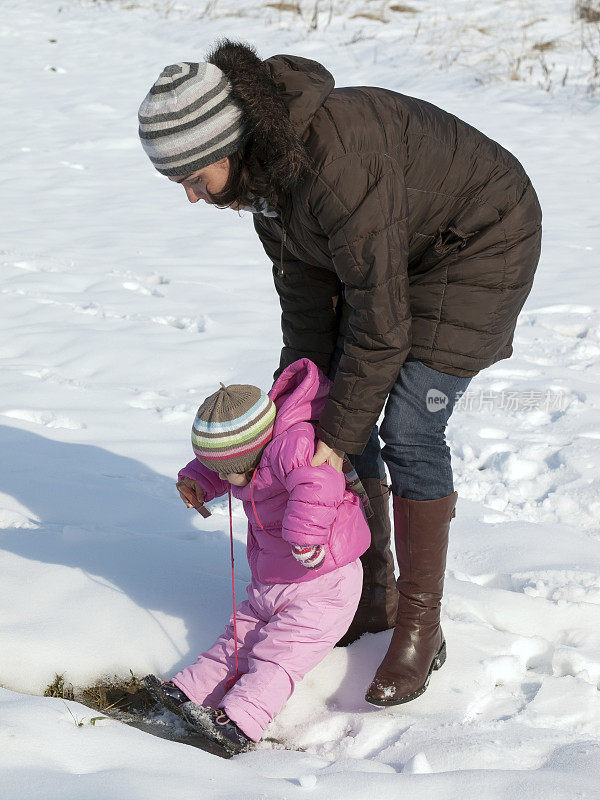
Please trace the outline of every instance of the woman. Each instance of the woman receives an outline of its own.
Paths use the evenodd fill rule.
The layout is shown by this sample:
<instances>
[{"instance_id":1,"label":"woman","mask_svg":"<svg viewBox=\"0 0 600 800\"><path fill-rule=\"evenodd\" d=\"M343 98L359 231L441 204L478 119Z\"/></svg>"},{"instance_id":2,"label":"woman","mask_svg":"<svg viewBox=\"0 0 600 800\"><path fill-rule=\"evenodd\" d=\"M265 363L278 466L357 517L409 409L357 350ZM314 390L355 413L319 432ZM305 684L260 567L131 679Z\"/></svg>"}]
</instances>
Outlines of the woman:
<instances>
[{"instance_id":1,"label":"woman","mask_svg":"<svg viewBox=\"0 0 600 800\"><path fill-rule=\"evenodd\" d=\"M376 706L408 702L426 691L431 672L444 664L446 647L439 619L449 530L457 499L444 431L456 400L479 370L511 355L516 319L530 291L540 252L541 213L536 194L520 163L508 151L456 117L424 101L372 86L335 89L333 77L321 64L296 56L278 55L261 62L253 48L224 39L201 64L183 63L166 67L139 109L140 138L156 169L184 187L189 200L254 211L254 226L270 260L282 310L283 349L277 375L290 363L307 356L335 380L319 422L314 467L326 461L340 471L344 452L351 456L376 512L370 523L373 543L363 558L364 580L362 601L343 645L366 633L395 627L389 649L365 696ZM395 585L384 464L388 465L392 487L395 547L400 576ZM386 404L380 435L386 446L380 451L376 423Z\"/></svg>"}]
</instances>

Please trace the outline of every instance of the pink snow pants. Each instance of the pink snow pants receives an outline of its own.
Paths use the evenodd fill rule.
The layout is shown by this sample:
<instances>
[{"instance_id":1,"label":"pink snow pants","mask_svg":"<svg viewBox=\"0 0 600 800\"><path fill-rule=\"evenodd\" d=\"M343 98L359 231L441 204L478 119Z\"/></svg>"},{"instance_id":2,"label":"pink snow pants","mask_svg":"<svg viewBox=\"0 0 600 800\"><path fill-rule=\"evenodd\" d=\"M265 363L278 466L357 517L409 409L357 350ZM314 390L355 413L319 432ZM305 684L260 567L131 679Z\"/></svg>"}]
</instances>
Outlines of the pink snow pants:
<instances>
[{"instance_id":1,"label":"pink snow pants","mask_svg":"<svg viewBox=\"0 0 600 800\"><path fill-rule=\"evenodd\" d=\"M239 669L243 674L228 692L226 683L235 673L234 630L232 616L225 631L209 650L200 655L195 663L185 668L171 679L192 701L200 705L224 708L227 714L251 740L259 741L266 727L281 710L294 691L295 685L328 654L350 625L359 602L362 588L362 566L359 560L303 583L262 584L253 579L247 589L248 599L236 608Z\"/></svg>"}]
</instances>

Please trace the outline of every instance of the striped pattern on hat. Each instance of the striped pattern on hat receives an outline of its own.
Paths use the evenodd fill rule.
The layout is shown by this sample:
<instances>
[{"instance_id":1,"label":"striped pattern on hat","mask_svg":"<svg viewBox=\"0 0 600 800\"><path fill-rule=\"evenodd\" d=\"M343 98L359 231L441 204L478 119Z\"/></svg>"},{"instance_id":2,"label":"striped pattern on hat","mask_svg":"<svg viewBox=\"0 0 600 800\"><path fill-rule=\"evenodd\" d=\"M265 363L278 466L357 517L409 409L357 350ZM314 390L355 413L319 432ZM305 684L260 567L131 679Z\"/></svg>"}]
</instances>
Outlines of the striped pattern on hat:
<instances>
[{"instance_id":1,"label":"striped pattern on hat","mask_svg":"<svg viewBox=\"0 0 600 800\"><path fill-rule=\"evenodd\" d=\"M264 447L272 437L276 408L272 400L257 387L248 385L233 385L226 387L221 383L221 388L205 400L198 410L192 429L192 446L197 459L212 471L224 473L244 473L257 465Z\"/></svg>"},{"instance_id":2,"label":"striped pattern on hat","mask_svg":"<svg viewBox=\"0 0 600 800\"><path fill-rule=\"evenodd\" d=\"M138 113L140 139L143 147L156 169L162 174L171 177L189 174L234 153L239 147L244 137L244 129L241 106L230 95L231 85L223 72L211 62L190 63L182 62L165 68L141 104Z\"/></svg>"}]
</instances>

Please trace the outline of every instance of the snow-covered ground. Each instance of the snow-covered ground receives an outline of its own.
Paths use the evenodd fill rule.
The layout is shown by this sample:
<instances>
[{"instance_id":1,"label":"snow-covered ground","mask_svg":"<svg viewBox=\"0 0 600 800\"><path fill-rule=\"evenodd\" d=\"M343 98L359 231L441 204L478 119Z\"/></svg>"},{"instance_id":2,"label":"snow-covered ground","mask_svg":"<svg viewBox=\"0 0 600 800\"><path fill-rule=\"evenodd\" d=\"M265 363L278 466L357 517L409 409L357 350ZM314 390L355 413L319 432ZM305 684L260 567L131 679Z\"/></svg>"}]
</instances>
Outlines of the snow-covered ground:
<instances>
[{"instance_id":1,"label":"snow-covered ground","mask_svg":"<svg viewBox=\"0 0 600 800\"><path fill-rule=\"evenodd\" d=\"M568 2L549 2L540 15L534 2L411 2L418 13L392 11L394 3L322 2L315 27L307 1L299 14L248 1L235 15L233 2L92 2L26 0L3 8L0 26L2 69L0 292L0 684L1 798L196 797L219 798L366 797L557 798L597 798L600 773L600 346L599 109L574 32L582 30ZM173 477L190 456L189 428L198 403L222 381L269 385L280 345L279 312L269 267L247 216L186 203L183 191L154 172L137 141L136 108L165 63L200 59L220 34L254 41L263 57L288 51L319 60L333 72L338 85L377 84L428 99L465 119L516 152L534 182L544 210L545 242L537 279L517 327L514 356L477 375L448 427L460 504L452 528L444 612L449 659L420 699L404 707L379 711L363 702L364 689L386 648L389 634L365 637L347 650L336 650L304 680L258 750L227 762L184 744L159 739L111 720L90 722L95 712L76 703L40 697L58 672L77 689L105 676L170 675L195 658L223 628L230 602L227 519L222 501L207 522L185 510L174 492ZM497 64L528 37L562 44L536 51L556 58L555 74L570 64L569 78L542 89L533 72L511 82ZM239 592L249 574L244 559L244 517L234 509ZM491 36L486 63L477 36Z\"/></svg>"}]
</instances>

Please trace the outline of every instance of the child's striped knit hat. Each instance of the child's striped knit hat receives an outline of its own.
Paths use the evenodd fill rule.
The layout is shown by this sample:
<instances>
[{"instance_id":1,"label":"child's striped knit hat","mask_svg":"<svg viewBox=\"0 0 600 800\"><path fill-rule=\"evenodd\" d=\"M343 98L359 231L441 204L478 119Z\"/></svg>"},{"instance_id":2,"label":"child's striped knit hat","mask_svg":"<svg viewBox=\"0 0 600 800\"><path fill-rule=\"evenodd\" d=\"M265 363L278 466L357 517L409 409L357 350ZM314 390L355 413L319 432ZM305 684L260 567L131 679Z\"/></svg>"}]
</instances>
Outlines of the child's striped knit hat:
<instances>
[{"instance_id":1,"label":"child's striped knit hat","mask_svg":"<svg viewBox=\"0 0 600 800\"><path fill-rule=\"evenodd\" d=\"M212 471L224 473L244 473L255 467L258 463L264 447L272 437L276 411L275 405L268 395L255 386L247 385L233 385L226 387L221 383L221 388L205 400L198 410L192 429L192 446L197 459Z\"/></svg>"},{"instance_id":2,"label":"child's striped knit hat","mask_svg":"<svg viewBox=\"0 0 600 800\"><path fill-rule=\"evenodd\" d=\"M209 62L183 62L165 67L140 106L138 114L140 139L143 147L156 169L162 174L168 176L188 175L233 153L239 149L245 134L242 107L231 95L231 84L222 71L215 65Z\"/></svg>"}]
</instances>

